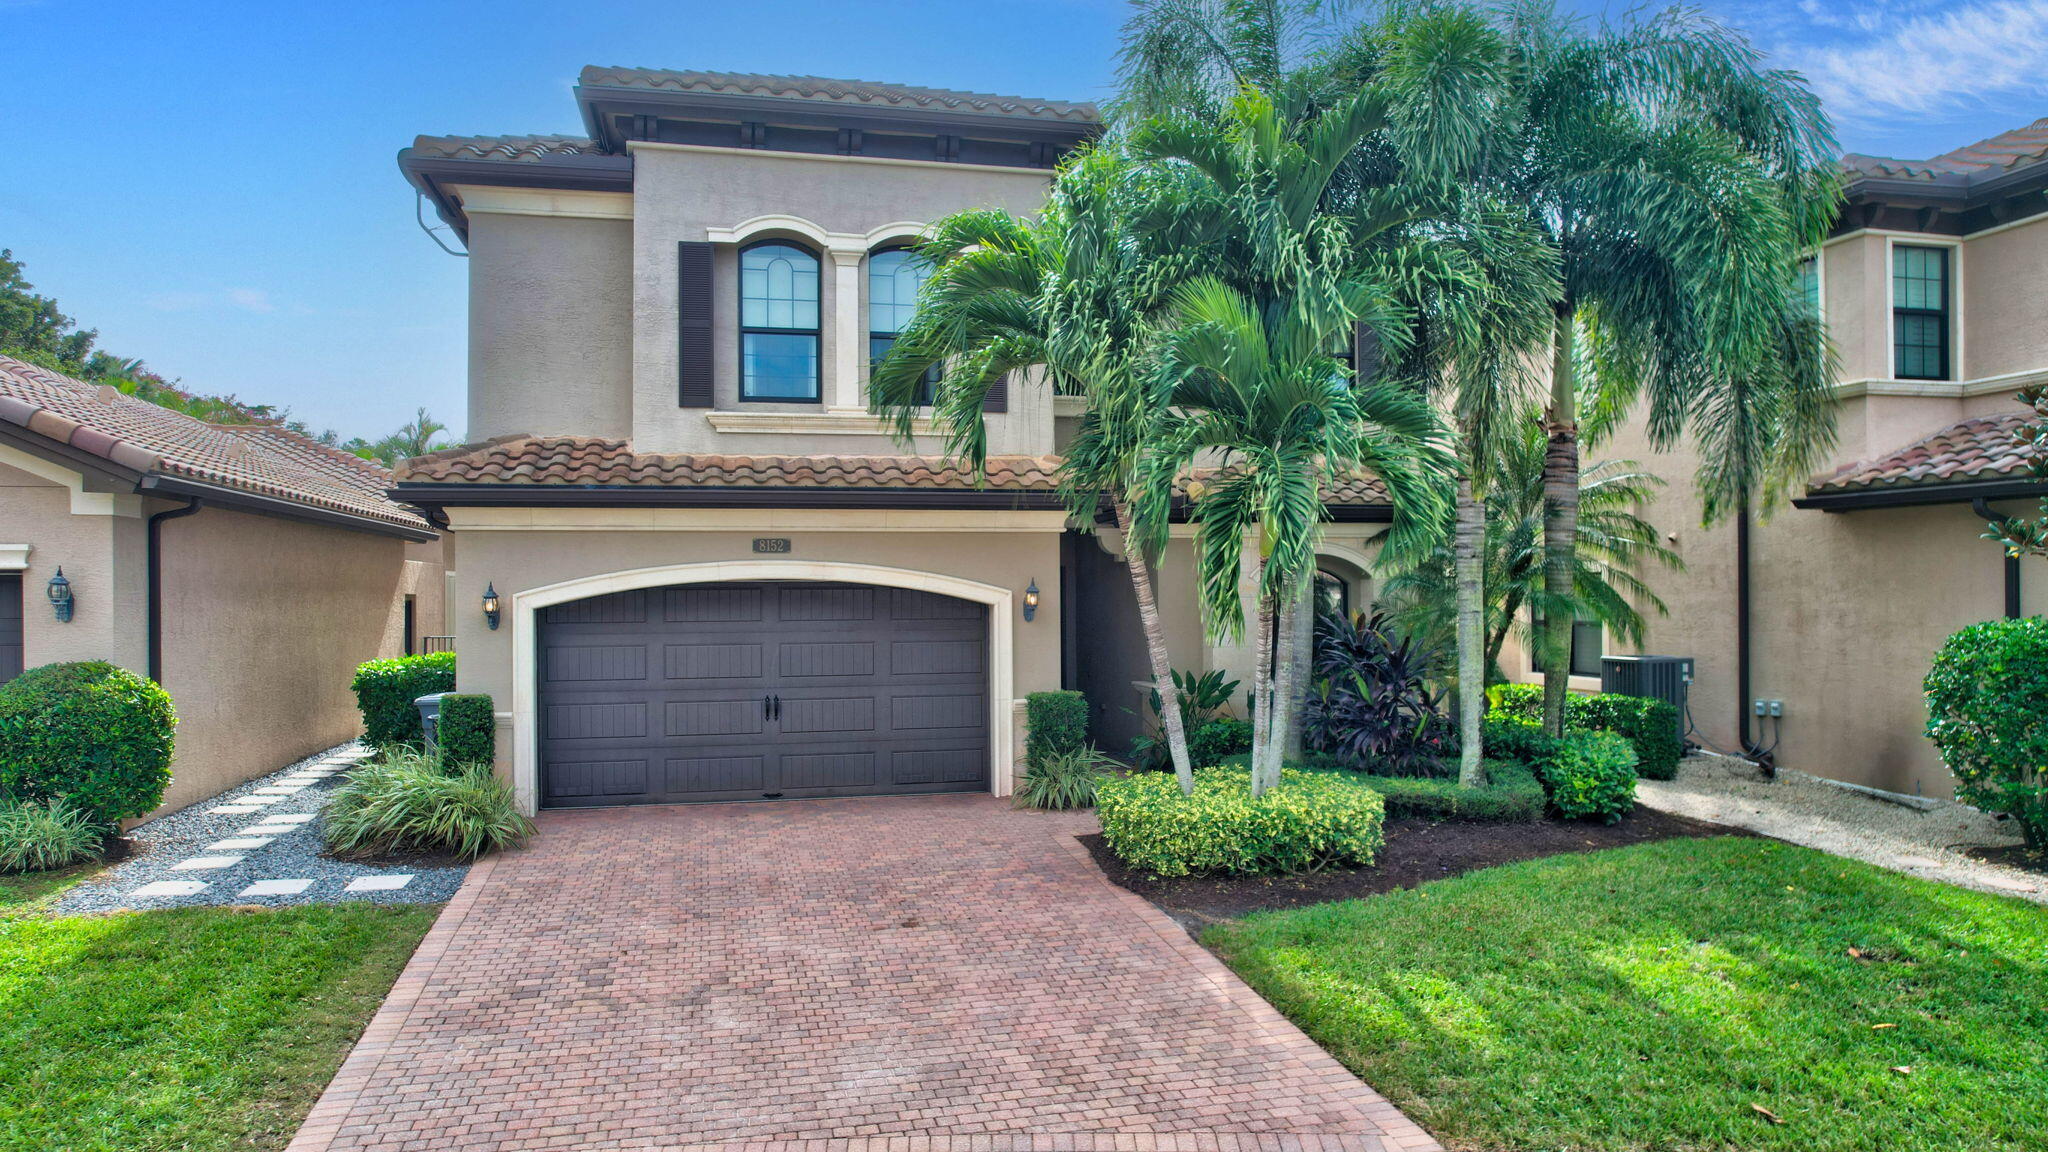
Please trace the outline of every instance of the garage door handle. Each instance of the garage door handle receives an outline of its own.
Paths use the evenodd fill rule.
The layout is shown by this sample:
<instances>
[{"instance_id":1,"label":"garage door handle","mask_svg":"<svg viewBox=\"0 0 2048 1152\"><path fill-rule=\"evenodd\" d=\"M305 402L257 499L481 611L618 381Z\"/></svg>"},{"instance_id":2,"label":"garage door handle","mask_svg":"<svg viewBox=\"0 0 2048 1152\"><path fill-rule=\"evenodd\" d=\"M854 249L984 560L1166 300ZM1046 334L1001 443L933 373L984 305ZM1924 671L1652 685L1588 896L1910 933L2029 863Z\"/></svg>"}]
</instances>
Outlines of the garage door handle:
<instances>
[{"instance_id":1,"label":"garage door handle","mask_svg":"<svg viewBox=\"0 0 2048 1152\"><path fill-rule=\"evenodd\" d=\"M772 718L779 720L781 712L781 703L779 694L772 696L773 706L773 711Z\"/></svg>"},{"instance_id":2,"label":"garage door handle","mask_svg":"<svg viewBox=\"0 0 2048 1152\"><path fill-rule=\"evenodd\" d=\"M773 718L773 696L764 694L763 701L763 717L765 721Z\"/></svg>"}]
</instances>

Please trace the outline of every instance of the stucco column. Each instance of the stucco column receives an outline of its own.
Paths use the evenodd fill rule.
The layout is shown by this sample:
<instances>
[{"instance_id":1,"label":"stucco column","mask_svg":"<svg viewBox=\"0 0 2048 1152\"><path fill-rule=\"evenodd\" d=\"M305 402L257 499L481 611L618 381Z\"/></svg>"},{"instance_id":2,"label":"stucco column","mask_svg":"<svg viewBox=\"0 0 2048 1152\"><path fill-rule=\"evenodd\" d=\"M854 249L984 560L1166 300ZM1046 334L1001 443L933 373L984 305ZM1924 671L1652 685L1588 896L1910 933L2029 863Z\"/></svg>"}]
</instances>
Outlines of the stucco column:
<instances>
[{"instance_id":1,"label":"stucco column","mask_svg":"<svg viewBox=\"0 0 2048 1152\"><path fill-rule=\"evenodd\" d=\"M833 349L832 382L826 406L830 409L865 411L867 402L862 394L861 373L865 359L866 329L862 319L860 278L865 249L833 247L829 252L834 265Z\"/></svg>"}]
</instances>

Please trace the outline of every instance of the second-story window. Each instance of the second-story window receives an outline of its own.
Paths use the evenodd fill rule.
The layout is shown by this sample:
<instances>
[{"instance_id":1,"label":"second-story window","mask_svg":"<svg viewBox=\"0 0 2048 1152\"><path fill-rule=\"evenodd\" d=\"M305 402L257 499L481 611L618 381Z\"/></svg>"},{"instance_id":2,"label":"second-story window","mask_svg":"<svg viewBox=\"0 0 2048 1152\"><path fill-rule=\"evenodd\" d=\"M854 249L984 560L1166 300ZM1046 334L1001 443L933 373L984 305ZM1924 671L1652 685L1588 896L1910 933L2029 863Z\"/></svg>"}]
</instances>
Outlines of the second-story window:
<instances>
[{"instance_id":1,"label":"second-story window","mask_svg":"<svg viewBox=\"0 0 2048 1152\"><path fill-rule=\"evenodd\" d=\"M1901 379L1949 379L1951 374L1950 355L1950 288L1949 249L1941 247L1894 245L1893 252L1892 304L1893 310L1894 376Z\"/></svg>"},{"instance_id":2,"label":"second-story window","mask_svg":"<svg viewBox=\"0 0 2048 1152\"><path fill-rule=\"evenodd\" d=\"M930 262L909 249L896 248L873 252L868 260L869 363L879 363L914 317L919 292L932 271ZM926 373L918 401L928 405L934 401L940 369L935 365Z\"/></svg>"},{"instance_id":3,"label":"second-story window","mask_svg":"<svg viewBox=\"0 0 2048 1152\"><path fill-rule=\"evenodd\" d=\"M741 326L741 399L752 401L817 402L820 398L820 266L817 256L789 242L771 241L744 248L740 254Z\"/></svg>"},{"instance_id":4,"label":"second-story window","mask_svg":"<svg viewBox=\"0 0 2048 1152\"><path fill-rule=\"evenodd\" d=\"M1819 260L1818 256L1808 256L1799 260L1797 267L1797 288L1801 304L1810 315L1817 317L1821 315L1821 290Z\"/></svg>"}]
</instances>

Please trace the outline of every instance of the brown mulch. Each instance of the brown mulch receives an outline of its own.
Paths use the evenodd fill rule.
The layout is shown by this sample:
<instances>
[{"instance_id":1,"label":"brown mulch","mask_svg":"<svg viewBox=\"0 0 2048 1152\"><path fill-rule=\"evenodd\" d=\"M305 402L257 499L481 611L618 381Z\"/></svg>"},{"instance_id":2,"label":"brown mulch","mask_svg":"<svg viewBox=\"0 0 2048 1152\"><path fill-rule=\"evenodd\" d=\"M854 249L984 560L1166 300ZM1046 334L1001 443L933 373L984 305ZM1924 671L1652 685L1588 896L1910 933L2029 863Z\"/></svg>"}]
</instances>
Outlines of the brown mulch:
<instances>
[{"instance_id":1,"label":"brown mulch","mask_svg":"<svg viewBox=\"0 0 2048 1152\"><path fill-rule=\"evenodd\" d=\"M1965 855L1980 861L2030 872L2048 875L2048 851L2032 849L2022 845L1995 847L1981 846L1962 849Z\"/></svg>"},{"instance_id":2,"label":"brown mulch","mask_svg":"<svg viewBox=\"0 0 2048 1152\"><path fill-rule=\"evenodd\" d=\"M1754 835L1748 831L1640 807L1611 826L1547 819L1531 823L1436 821L1418 817L1391 818L1386 824L1386 844L1376 865L1293 876L1159 878L1128 868L1112 854L1099 833L1080 837L1110 881L1143 897L1191 928L1256 912L1372 896L1487 867L1565 853L1582 853L1672 838Z\"/></svg>"}]
</instances>

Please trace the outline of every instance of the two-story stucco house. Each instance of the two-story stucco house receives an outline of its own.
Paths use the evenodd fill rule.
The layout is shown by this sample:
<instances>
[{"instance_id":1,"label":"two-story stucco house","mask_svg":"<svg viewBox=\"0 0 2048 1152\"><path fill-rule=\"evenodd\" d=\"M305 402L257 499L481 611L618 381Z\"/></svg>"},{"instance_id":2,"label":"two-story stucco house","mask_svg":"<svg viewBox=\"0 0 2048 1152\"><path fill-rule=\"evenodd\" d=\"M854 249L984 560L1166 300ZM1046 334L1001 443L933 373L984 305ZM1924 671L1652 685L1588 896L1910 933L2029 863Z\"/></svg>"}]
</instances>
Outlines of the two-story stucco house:
<instances>
[{"instance_id":1,"label":"two-story stucco house","mask_svg":"<svg viewBox=\"0 0 2048 1152\"><path fill-rule=\"evenodd\" d=\"M585 137L422 137L399 155L402 172L467 244L470 278L469 447L417 460L400 472L397 492L459 537L464 555L451 609L463 690L490 693L500 706L500 762L527 807L978 790L1008 793L1016 767L1025 694L1064 686L1089 692L1103 744L1119 751L1141 724L1145 659L1128 581L1107 539L1074 531L1053 493L1054 454L1074 410L1041 378L1013 377L987 403L991 464L985 484L951 466L934 437L901 446L867 411L865 372L912 311L921 270L904 250L928 223L965 208L1036 212L1058 159L1101 129L1090 105L814 78L586 68L576 89ZM1176 668L1244 668L1243 651L1204 639L1185 536L1163 557L1160 587ZM1324 594L1367 602L1364 542L1387 511L1365 484L1334 504Z\"/></svg>"},{"instance_id":2,"label":"two-story stucco house","mask_svg":"<svg viewBox=\"0 0 2048 1152\"><path fill-rule=\"evenodd\" d=\"M1788 508L1703 530L1689 482L1698 461L1689 451L1656 453L1636 425L1593 456L1636 460L1669 482L1648 512L1686 562L1686 571L1644 573L1671 613L1650 619L1643 651L1696 658L1690 708L1697 738L1728 749L1764 748L1781 766L1890 791L1946 797L1951 781L1924 729L1927 718L1920 684L1938 647L1956 629L1988 618L2048 612L2048 574L2037 559L2010 561L1984 535L1987 518L2034 515L2045 489L2028 471L2017 390L2048 381L2048 119L1926 161L1847 156L1848 199L1831 235L1805 267L1807 290L1839 353L1837 442L1828 465ZM1590 626L1575 642L1575 687L1598 688L1600 630ZM1526 651L1503 657L1521 678L1535 679Z\"/></svg>"}]
</instances>

